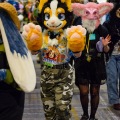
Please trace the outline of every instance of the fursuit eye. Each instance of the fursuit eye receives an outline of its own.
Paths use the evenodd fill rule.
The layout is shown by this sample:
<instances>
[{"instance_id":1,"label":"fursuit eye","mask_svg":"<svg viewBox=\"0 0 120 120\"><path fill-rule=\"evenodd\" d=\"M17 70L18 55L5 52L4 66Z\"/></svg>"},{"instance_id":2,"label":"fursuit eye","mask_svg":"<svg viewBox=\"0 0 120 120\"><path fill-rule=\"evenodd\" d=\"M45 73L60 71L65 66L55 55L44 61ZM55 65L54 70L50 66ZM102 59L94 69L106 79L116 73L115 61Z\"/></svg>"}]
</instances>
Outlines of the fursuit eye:
<instances>
[{"instance_id":1,"label":"fursuit eye","mask_svg":"<svg viewBox=\"0 0 120 120\"><path fill-rule=\"evenodd\" d=\"M45 20L49 20L50 16L47 12L45 15Z\"/></svg>"},{"instance_id":2,"label":"fursuit eye","mask_svg":"<svg viewBox=\"0 0 120 120\"><path fill-rule=\"evenodd\" d=\"M98 13L96 11L92 13L95 15Z\"/></svg>"},{"instance_id":3,"label":"fursuit eye","mask_svg":"<svg viewBox=\"0 0 120 120\"><path fill-rule=\"evenodd\" d=\"M60 20L64 20L65 18L65 14L59 14L58 17Z\"/></svg>"},{"instance_id":4,"label":"fursuit eye","mask_svg":"<svg viewBox=\"0 0 120 120\"><path fill-rule=\"evenodd\" d=\"M91 13L88 11L86 11L86 15L89 15Z\"/></svg>"}]
</instances>

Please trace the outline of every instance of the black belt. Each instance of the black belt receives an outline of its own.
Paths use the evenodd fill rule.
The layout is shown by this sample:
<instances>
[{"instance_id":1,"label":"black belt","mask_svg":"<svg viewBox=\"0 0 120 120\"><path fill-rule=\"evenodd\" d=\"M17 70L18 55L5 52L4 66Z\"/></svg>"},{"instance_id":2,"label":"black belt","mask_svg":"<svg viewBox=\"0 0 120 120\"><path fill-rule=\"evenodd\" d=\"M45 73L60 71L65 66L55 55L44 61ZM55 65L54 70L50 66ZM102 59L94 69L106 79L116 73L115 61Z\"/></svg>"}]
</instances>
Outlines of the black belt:
<instances>
[{"instance_id":1,"label":"black belt","mask_svg":"<svg viewBox=\"0 0 120 120\"><path fill-rule=\"evenodd\" d=\"M58 69L62 69L69 68L69 63L63 63L65 64L54 65L51 67L52 66L47 66L47 68Z\"/></svg>"}]
</instances>

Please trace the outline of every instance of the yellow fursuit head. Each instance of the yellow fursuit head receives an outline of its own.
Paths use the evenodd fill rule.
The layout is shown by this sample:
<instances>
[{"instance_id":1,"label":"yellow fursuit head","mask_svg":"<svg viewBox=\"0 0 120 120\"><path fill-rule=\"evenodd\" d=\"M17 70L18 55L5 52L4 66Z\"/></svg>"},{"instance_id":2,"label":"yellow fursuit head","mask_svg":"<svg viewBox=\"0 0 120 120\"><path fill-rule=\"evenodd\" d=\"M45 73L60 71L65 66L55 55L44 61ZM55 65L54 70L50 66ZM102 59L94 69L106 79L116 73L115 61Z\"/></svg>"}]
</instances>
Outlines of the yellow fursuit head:
<instances>
[{"instance_id":1,"label":"yellow fursuit head","mask_svg":"<svg viewBox=\"0 0 120 120\"><path fill-rule=\"evenodd\" d=\"M71 0L61 0L62 3L66 3L67 7L68 7L68 11L69 11L73 10L71 8ZM46 2L47 2L52 0L40 0L40 3L38 7L40 12L41 12L41 11L43 7Z\"/></svg>"},{"instance_id":2,"label":"yellow fursuit head","mask_svg":"<svg viewBox=\"0 0 120 120\"><path fill-rule=\"evenodd\" d=\"M79 52L83 50L85 45L85 41L86 29L81 26L77 26L71 27L74 16L72 11L71 10L72 5L71 4L71 0L41 0L39 6L39 10L40 10L37 21L40 24L38 25L40 26L29 23L27 26L24 26L24 31L22 35L25 38L29 49L35 51L42 49L45 49L44 60L46 62L50 61L48 62L55 61L51 63L54 64L59 63L61 62L58 59L61 54L62 57L61 60L64 61L66 56L65 54L63 58L63 53L68 50L64 50L66 49L69 49L74 52ZM50 47L49 47L50 45L53 49L52 50L52 54L54 54L55 53L56 58L53 58L49 57L49 51L51 51ZM56 55L56 54L54 51L54 47L57 49L59 49L59 53ZM32 30L36 30L36 32L34 31ZM40 47L38 46L39 44L40 46ZM42 31L41 29L42 27Z\"/></svg>"}]
</instances>

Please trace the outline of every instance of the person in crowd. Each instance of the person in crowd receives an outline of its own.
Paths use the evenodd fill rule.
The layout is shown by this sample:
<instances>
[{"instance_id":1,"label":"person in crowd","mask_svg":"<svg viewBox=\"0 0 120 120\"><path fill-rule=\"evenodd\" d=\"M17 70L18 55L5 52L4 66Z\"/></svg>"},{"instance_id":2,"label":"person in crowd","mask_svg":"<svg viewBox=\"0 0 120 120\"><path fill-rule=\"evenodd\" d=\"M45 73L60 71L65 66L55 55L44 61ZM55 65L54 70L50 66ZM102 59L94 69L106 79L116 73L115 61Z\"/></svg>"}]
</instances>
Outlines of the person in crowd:
<instances>
[{"instance_id":1,"label":"person in crowd","mask_svg":"<svg viewBox=\"0 0 120 120\"><path fill-rule=\"evenodd\" d=\"M33 8L33 1L29 0L26 2L25 1L24 8L23 16L24 14L24 19L27 23L31 21L33 20L31 20L32 18L32 14L33 10L32 12Z\"/></svg>"},{"instance_id":2,"label":"person in crowd","mask_svg":"<svg viewBox=\"0 0 120 120\"><path fill-rule=\"evenodd\" d=\"M33 90L35 86L35 83L36 77L32 77L36 75L35 74L34 67L32 62L32 58L30 57L30 53L25 45L23 40L19 32L20 27L20 23L18 18L17 16L17 12L14 6L8 3L4 2L3 2L1 3L0 4L0 120L22 120L24 109L25 92L29 92ZM33 67L28 67L31 66ZM29 78L29 83L28 81ZM28 54L29 52L29 56ZM29 70L30 68L30 72Z\"/></svg>"},{"instance_id":3,"label":"person in crowd","mask_svg":"<svg viewBox=\"0 0 120 120\"><path fill-rule=\"evenodd\" d=\"M15 1L17 0L7 0L5 1L11 4L15 7L17 11L20 9L19 4L20 3Z\"/></svg>"},{"instance_id":4,"label":"person in crowd","mask_svg":"<svg viewBox=\"0 0 120 120\"><path fill-rule=\"evenodd\" d=\"M116 110L120 110L120 2L118 1L113 3L115 4L115 5L113 10L111 11L109 15L109 18L106 22L105 21L103 25L108 29L111 36L111 43L109 45L109 51L107 55L106 72L107 70L107 85L108 95L108 99L110 104L114 106L112 107Z\"/></svg>"},{"instance_id":5,"label":"person in crowd","mask_svg":"<svg viewBox=\"0 0 120 120\"><path fill-rule=\"evenodd\" d=\"M69 49L74 52L78 50L82 51L84 48L86 29L81 26L76 26L70 27L73 19L73 14L71 10L71 0L51 0L53 1L40 0L39 8L39 12L38 16L37 21L40 25L37 25L30 23L24 26L23 36L26 40L29 49L31 50L32 54L38 53L40 49L41 50L42 60L43 66L42 64L41 78L40 83L41 87L40 91L46 120L70 120L71 118L71 102L73 94L73 69L71 65L69 64L69 60L71 56L68 51L68 49Z\"/></svg>"},{"instance_id":6,"label":"person in crowd","mask_svg":"<svg viewBox=\"0 0 120 120\"><path fill-rule=\"evenodd\" d=\"M106 74L104 56L104 52L107 52L107 48L110 41L110 37L106 28L100 24L100 18L104 15L108 13L113 7L113 4L111 3L102 3L98 4L93 2L88 2L87 4L73 3L72 6L73 11L76 16L80 16L82 25L84 27L87 29L86 40L85 48L82 52L81 54L77 53L75 55L76 59L75 60L75 83L79 89L80 91L80 101L82 106L83 112L83 114L80 120L97 120L95 116L99 103L99 93L100 89L101 81L102 80L106 79ZM91 105L90 116L88 112L89 98L89 92L90 94L90 107Z\"/></svg>"},{"instance_id":7,"label":"person in crowd","mask_svg":"<svg viewBox=\"0 0 120 120\"><path fill-rule=\"evenodd\" d=\"M72 24L73 26L80 25L81 25L81 17L79 17L75 15L74 16L74 20L73 18ZM74 68L74 60L75 58L73 53L70 49L69 51L71 55L72 55L69 62ZM80 3L84 4L84 0L71 0L72 3Z\"/></svg>"}]
</instances>

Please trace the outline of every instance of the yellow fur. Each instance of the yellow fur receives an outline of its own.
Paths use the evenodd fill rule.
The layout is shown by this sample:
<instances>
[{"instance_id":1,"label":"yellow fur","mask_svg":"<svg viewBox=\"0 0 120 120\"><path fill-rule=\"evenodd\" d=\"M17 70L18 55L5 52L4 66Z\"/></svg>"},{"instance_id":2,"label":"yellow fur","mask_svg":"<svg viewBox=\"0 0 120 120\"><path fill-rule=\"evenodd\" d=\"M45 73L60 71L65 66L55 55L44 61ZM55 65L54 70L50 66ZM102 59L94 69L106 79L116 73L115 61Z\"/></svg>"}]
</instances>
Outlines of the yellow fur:
<instances>
[{"instance_id":1,"label":"yellow fur","mask_svg":"<svg viewBox=\"0 0 120 120\"><path fill-rule=\"evenodd\" d=\"M67 0L65 1L68 8L68 11L71 11L72 10L71 5L71 0Z\"/></svg>"},{"instance_id":2,"label":"yellow fur","mask_svg":"<svg viewBox=\"0 0 120 120\"><path fill-rule=\"evenodd\" d=\"M42 33L37 31L38 30L32 29L31 29L28 34L28 36L26 40L28 47L29 50L36 51L40 49L41 49L42 45ZM32 34L34 34L34 33L38 35L39 37L35 39L32 41L30 40L30 36L31 38Z\"/></svg>"},{"instance_id":3,"label":"yellow fur","mask_svg":"<svg viewBox=\"0 0 120 120\"><path fill-rule=\"evenodd\" d=\"M68 11L69 11L73 10L71 8L71 0L61 0L62 3L66 2L67 8L68 6Z\"/></svg>"},{"instance_id":4,"label":"yellow fur","mask_svg":"<svg viewBox=\"0 0 120 120\"><path fill-rule=\"evenodd\" d=\"M38 8L40 11L40 13L45 3L49 1L47 0L40 0L40 2Z\"/></svg>"},{"instance_id":5,"label":"yellow fur","mask_svg":"<svg viewBox=\"0 0 120 120\"><path fill-rule=\"evenodd\" d=\"M83 51L85 46L85 37L82 38L84 39L74 39L74 41L70 40L72 41L68 40L68 48L74 52L81 51Z\"/></svg>"},{"instance_id":6,"label":"yellow fur","mask_svg":"<svg viewBox=\"0 0 120 120\"><path fill-rule=\"evenodd\" d=\"M85 37L81 32L82 31L80 31L76 29L75 29L69 33L67 37L68 41L68 48L74 52L81 51L83 51L85 46L85 40L86 42ZM71 38L71 37L74 33L78 33L80 36L80 38Z\"/></svg>"},{"instance_id":7,"label":"yellow fur","mask_svg":"<svg viewBox=\"0 0 120 120\"><path fill-rule=\"evenodd\" d=\"M67 8L68 6L68 11L69 11L73 10L71 8L71 0L61 0L62 3L66 2ZM40 13L45 3L49 1L47 0L40 0L40 2L38 8L40 11Z\"/></svg>"}]
</instances>

